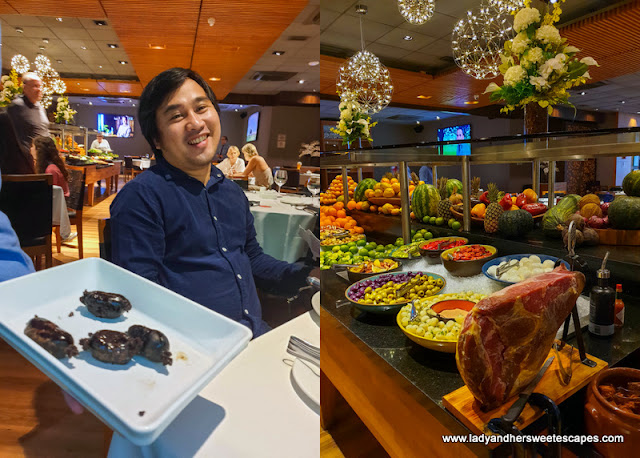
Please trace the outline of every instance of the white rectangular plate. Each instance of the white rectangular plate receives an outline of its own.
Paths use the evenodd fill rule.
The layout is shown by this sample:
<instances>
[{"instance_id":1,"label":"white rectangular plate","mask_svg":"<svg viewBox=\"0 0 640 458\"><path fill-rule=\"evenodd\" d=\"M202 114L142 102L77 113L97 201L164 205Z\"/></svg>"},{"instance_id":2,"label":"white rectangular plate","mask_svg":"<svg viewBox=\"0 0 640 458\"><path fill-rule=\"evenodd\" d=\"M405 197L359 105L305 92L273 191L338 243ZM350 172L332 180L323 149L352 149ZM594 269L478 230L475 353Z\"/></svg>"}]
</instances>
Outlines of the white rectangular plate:
<instances>
[{"instance_id":1,"label":"white rectangular plate","mask_svg":"<svg viewBox=\"0 0 640 458\"><path fill-rule=\"evenodd\" d=\"M137 445L149 445L218 373L246 347L252 335L248 328L158 285L99 258L89 258L0 283L0 336L66 391L113 429ZM80 347L79 340L102 329L109 329L124 332L134 323L162 331L169 339L174 364L166 367L137 355L127 366L101 363ZM50 320L72 335L81 355L75 358L58 360L24 334L27 323L35 315ZM101 319L93 316L79 300L85 289L123 294L132 303L132 310L117 319Z\"/></svg>"}]
</instances>

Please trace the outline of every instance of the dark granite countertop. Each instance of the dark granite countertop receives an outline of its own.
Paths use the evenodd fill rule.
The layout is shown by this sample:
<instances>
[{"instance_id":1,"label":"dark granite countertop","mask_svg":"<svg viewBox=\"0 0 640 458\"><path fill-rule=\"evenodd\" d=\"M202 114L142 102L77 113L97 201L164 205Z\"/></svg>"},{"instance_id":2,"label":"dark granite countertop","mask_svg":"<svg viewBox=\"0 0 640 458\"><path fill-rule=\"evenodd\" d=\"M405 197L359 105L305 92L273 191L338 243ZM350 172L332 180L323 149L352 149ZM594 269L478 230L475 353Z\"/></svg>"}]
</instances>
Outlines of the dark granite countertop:
<instances>
[{"instance_id":1,"label":"dark granite countertop","mask_svg":"<svg viewBox=\"0 0 640 458\"><path fill-rule=\"evenodd\" d=\"M336 307L336 301L344 299L344 292L348 285L347 281L336 275L333 270L321 272L322 292L321 301L322 307L334 317L360 340L378 354L392 367L401 374L434 403L443 409L442 396L460 387L464 384L458 372L453 354L440 353L419 346L408 339L402 332L395 322L395 316L380 316L361 312L349 304ZM590 335L586 329L587 323L582 323L586 347L588 353L608 362L611 366L619 365L640 367L640 298L625 295L625 325L610 338L602 338ZM569 339L570 343L577 345L574 337Z\"/></svg>"}]
</instances>

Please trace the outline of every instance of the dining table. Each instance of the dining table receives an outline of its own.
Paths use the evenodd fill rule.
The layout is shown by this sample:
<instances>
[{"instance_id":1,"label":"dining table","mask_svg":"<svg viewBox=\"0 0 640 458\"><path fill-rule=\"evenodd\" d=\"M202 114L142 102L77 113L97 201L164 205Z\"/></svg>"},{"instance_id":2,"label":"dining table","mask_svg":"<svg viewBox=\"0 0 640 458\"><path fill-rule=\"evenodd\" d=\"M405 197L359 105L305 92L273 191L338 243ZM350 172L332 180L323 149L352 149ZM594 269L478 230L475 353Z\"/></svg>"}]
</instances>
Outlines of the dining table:
<instances>
[{"instance_id":1,"label":"dining table","mask_svg":"<svg viewBox=\"0 0 640 458\"><path fill-rule=\"evenodd\" d=\"M71 230L70 221L68 213L66 201L62 187L53 185L52 200L52 226L60 226L60 234L63 239L65 239L70 236Z\"/></svg>"},{"instance_id":2,"label":"dining table","mask_svg":"<svg viewBox=\"0 0 640 458\"><path fill-rule=\"evenodd\" d=\"M320 390L319 368L289 355L286 350L290 337L294 335L318 346L320 341L319 317L313 309L250 341L247 347L216 376L151 445L140 447L133 444L115 431L108 452L108 458L189 457L318 457L320 424L319 394Z\"/></svg>"},{"instance_id":3,"label":"dining table","mask_svg":"<svg viewBox=\"0 0 640 458\"><path fill-rule=\"evenodd\" d=\"M138 167L143 170L149 168L151 165L151 159L145 158L142 158L138 159L132 159L132 162L134 166Z\"/></svg>"},{"instance_id":4,"label":"dining table","mask_svg":"<svg viewBox=\"0 0 640 458\"><path fill-rule=\"evenodd\" d=\"M271 191L245 191L248 200L253 203L250 210L254 218L254 224L256 231L256 237L264 252L277 259L289 262L294 262L306 254L308 246L299 233L300 227L304 230L313 230L318 216L319 201L310 197L294 194L281 194Z\"/></svg>"}]
</instances>

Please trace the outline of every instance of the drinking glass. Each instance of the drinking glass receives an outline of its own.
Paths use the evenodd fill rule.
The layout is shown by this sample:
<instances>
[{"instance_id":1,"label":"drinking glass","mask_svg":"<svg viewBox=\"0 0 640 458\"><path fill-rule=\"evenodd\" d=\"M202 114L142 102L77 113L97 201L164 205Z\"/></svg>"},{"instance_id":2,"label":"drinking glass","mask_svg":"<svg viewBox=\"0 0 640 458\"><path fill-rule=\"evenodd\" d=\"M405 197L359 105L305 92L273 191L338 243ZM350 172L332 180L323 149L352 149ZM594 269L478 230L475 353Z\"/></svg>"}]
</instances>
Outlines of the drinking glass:
<instances>
[{"instance_id":1,"label":"drinking glass","mask_svg":"<svg viewBox=\"0 0 640 458\"><path fill-rule=\"evenodd\" d=\"M314 198L320 191L320 177L318 176L312 176L308 179L307 184L307 188Z\"/></svg>"},{"instance_id":2,"label":"drinking glass","mask_svg":"<svg viewBox=\"0 0 640 458\"><path fill-rule=\"evenodd\" d=\"M275 182L278 186L278 192L280 195L281 191L281 187L286 183L288 178L287 171L285 170L280 169L275 172L274 176L274 180Z\"/></svg>"}]
</instances>

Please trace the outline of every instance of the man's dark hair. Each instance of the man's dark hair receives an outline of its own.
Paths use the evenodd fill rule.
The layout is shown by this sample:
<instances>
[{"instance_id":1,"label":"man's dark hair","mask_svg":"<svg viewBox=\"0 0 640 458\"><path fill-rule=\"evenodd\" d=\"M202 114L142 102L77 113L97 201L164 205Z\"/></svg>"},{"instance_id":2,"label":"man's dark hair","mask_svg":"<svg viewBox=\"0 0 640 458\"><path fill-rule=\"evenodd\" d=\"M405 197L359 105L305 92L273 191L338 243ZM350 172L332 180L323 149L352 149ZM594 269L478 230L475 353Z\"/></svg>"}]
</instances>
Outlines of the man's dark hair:
<instances>
[{"instance_id":1,"label":"man's dark hair","mask_svg":"<svg viewBox=\"0 0 640 458\"><path fill-rule=\"evenodd\" d=\"M221 139L223 139L227 141L228 141L228 137L226 136L221 136Z\"/></svg>"},{"instance_id":2,"label":"man's dark hair","mask_svg":"<svg viewBox=\"0 0 640 458\"><path fill-rule=\"evenodd\" d=\"M174 67L161 73L154 77L144 89L141 95L140 100L138 113L142 132L156 156L162 156L162 151L156 148L155 141L159 136L156 120L156 112L161 105L177 90L182 86L187 79L191 79L201 86L219 114L220 112L216 96L204 79L199 74L192 70L178 67Z\"/></svg>"}]
</instances>

